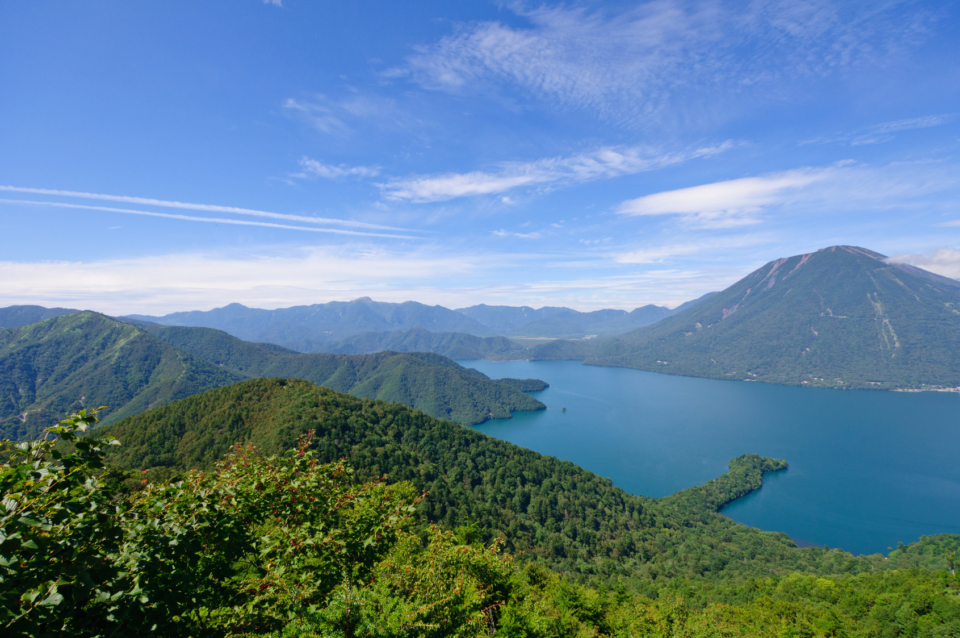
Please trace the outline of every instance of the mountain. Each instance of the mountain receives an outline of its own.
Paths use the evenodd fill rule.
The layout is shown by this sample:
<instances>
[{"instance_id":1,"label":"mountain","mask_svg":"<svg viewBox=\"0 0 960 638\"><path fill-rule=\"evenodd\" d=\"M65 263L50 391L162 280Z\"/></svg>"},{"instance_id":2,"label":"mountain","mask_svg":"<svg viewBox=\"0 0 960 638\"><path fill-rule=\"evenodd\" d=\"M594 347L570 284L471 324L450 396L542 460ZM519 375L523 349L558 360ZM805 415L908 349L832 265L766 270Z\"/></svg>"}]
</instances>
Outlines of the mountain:
<instances>
[{"instance_id":1,"label":"mountain","mask_svg":"<svg viewBox=\"0 0 960 638\"><path fill-rule=\"evenodd\" d=\"M717 294L717 290L712 292L709 292L695 299L686 302L678 306L672 310L671 314L676 314L685 310Z\"/></svg>"},{"instance_id":2,"label":"mountain","mask_svg":"<svg viewBox=\"0 0 960 638\"><path fill-rule=\"evenodd\" d=\"M38 322L52 317L75 313L80 311L76 310L61 308L47 308L39 306L29 305L19 305L0 308L0 328L14 328Z\"/></svg>"},{"instance_id":3,"label":"mountain","mask_svg":"<svg viewBox=\"0 0 960 638\"><path fill-rule=\"evenodd\" d=\"M611 309L583 312L561 307L540 308L479 305L455 310L413 302L395 303L376 302L366 297L347 302L337 302L272 310L249 308L238 303L208 311L179 312L162 316L130 315L127 320L171 326L215 328L249 341L273 343L302 352L326 352L337 353L370 352L396 342L400 351L416 347L459 358L458 349L463 344L466 359L488 351L493 358L510 352L505 343L481 343L454 336L428 337L422 333L400 334L420 329L433 333L454 333L479 337L504 336L560 338L576 338L621 334L653 323L674 313L668 308L649 305L630 311ZM379 337L372 334L388 332L396 335Z\"/></svg>"},{"instance_id":4,"label":"mountain","mask_svg":"<svg viewBox=\"0 0 960 638\"><path fill-rule=\"evenodd\" d=\"M653 305L648 305L629 311L614 309L607 309L590 312L580 312L566 309L514 329L514 336L569 338L578 338L617 335L654 323L672 314L671 309Z\"/></svg>"},{"instance_id":5,"label":"mountain","mask_svg":"<svg viewBox=\"0 0 960 638\"><path fill-rule=\"evenodd\" d=\"M490 306L480 305L456 310L488 326L498 334L520 337L578 338L589 336L606 336L624 333L653 323L673 313L670 309L650 304L630 311L615 309L605 309L589 312L582 312L563 307L546 307L535 309L529 307Z\"/></svg>"},{"instance_id":6,"label":"mountain","mask_svg":"<svg viewBox=\"0 0 960 638\"><path fill-rule=\"evenodd\" d=\"M215 387L237 382L245 377L178 350L135 327L93 312L81 312L56 317L14 329L0 329L0 436L12 439L32 438L73 410L106 405L104 422L108 423L132 414Z\"/></svg>"},{"instance_id":7,"label":"mountain","mask_svg":"<svg viewBox=\"0 0 960 638\"><path fill-rule=\"evenodd\" d=\"M430 352L454 359L467 360L490 359L521 359L527 349L504 337L481 337L460 333L433 333L418 327L407 331L373 332L357 335L329 345L323 349L327 352L338 354L364 354L388 350L400 352Z\"/></svg>"},{"instance_id":8,"label":"mountain","mask_svg":"<svg viewBox=\"0 0 960 638\"><path fill-rule=\"evenodd\" d=\"M470 425L492 418L509 418L512 411L544 409L544 405L510 384L492 379L436 354L405 354L392 352L354 356L297 353L275 345L244 342L221 331L200 328L138 327L90 311L56 317L16 329L0 329L0 436L13 439L31 438L69 411L92 406L109 406L103 419L105 423L213 388L260 376L301 378L360 396L404 403L436 416Z\"/></svg>"},{"instance_id":9,"label":"mountain","mask_svg":"<svg viewBox=\"0 0 960 638\"><path fill-rule=\"evenodd\" d=\"M484 304L454 310L486 326L496 334L503 335L512 334L525 325L557 313L577 312L569 308L548 306L537 309L527 306L491 306Z\"/></svg>"},{"instance_id":10,"label":"mountain","mask_svg":"<svg viewBox=\"0 0 960 638\"><path fill-rule=\"evenodd\" d=\"M782 384L848 388L915 389L960 386L960 282L907 265L891 263L880 253L853 246L835 246L812 253L772 261L727 289L656 324L615 338L591 344L569 342L548 344L531 350L531 358L582 358L589 364L630 367L682 375L763 381Z\"/></svg>"},{"instance_id":11,"label":"mountain","mask_svg":"<svg viewBox=\"0 0 960 638\"><path fill-rule=\"evenodd\" d=\"M476 370L463 367L448 358L432 353L401 353L388 351L362 355L309 354L299 353L271 344L250 343L233 337L222 331L206 328L145 326L144 330L178 349L245 377L295 377L357 396L400 403L420 409L435 417L449 419L465 425L477 424L491 418L510 418L511 412L544 409L545 405L508 383L490 379Z\"/></svg>"},{"instance_id":12,"label":"mountain","mask_svg":"<svg viewBox=\"0 0 960 638\"><path fill-rule=\"evenodd\" d=\"M411 301L398 304L374 301L366 297L347 302L336 302L271 310L249 308L240 304L234 304L208 311L177 312L160 317L131 315L132 319L144 320L164 325L216 328L247 341L274 343L303 352L321 351L324 345L355 335L371 332L403 331L419 327L438 332L457 332L485 336L494 334L490 329L464 315L440 306L429 306Z\"/></svg>"},{"instance_id":13,"label":"mountain","mask_svg":"<svg viewBox=\"0 0 960 638\"><path fill-rule=\"evenodd\" d=\"M165 468L166 475L191 469L210 469L234 444L254 444L266 455L293 448L299 436L314 430L313 447L321 463L344 459L356 470L359 482L387 475L390 482L411 481L417 491L427 493L419 514L450 529L472 523L486 539L504 537L508 548L557 569L588 576L611 577L622 575L655 587L654 580L678 576L724 581L743 576L770 576L794 569L839 573L867 571L884 560L879 556L868 559L813 548L800 551L784 534L762 532L731 521L717 512L724 504L760 487L762 473L785 468L784 462L748 454L731 462L731 472L706 484L660 500L628 494L597 475L569 463L525 449L398 405L358 399L298 380L257 379L214 390L127 419L94 432L117 437L123 444L111 450L111 461L132 469Z\"/></svg>"}]
</instances>

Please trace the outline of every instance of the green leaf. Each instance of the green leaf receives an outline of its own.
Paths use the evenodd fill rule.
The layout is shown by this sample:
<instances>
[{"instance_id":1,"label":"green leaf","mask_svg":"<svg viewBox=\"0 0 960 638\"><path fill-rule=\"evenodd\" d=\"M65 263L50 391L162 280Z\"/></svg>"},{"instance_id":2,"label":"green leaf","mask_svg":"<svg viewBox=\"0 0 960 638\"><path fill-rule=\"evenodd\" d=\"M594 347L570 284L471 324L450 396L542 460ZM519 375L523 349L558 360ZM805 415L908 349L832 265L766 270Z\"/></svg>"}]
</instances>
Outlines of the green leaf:
<instances>
[{"instance_id":1,"label":"green leaf","mask_svg":"<svg viewBox=\"0 0 960 638\"><path fill-rule=\"evenodd\" d=\"M54 591L54 592L38 604L38 606L56 606L60 604L64 599L62 595Z\"/></svg>"}]
</instances>

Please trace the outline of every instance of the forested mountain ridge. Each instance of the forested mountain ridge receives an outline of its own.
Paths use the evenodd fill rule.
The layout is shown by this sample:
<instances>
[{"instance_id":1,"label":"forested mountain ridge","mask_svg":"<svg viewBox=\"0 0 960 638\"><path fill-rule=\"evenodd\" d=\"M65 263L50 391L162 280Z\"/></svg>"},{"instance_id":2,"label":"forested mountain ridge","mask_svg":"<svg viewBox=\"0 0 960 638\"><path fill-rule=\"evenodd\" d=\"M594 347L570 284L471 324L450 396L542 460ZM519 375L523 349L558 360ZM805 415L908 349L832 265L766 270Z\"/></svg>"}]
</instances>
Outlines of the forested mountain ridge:
<instances>
[{"instance_id":1,"label":"forested mountain ridge","mask_svg":"<svg viewBox=\"0 0 960 638\"><path fill-rule=\"evenodd\" d=\"M14 329L0 329L0 436L13 439L32 438L70 411L87 407L108 406L103 419L105 423L212 388L240 381L245 377L178 350L135 327L93 312L82 312L58 316Z\"/></svg>"},{"instance_id":2,"label":"forested mountain ridge","mask_svg":"<svg viewBox=\"0 0 960 638\"><path fill-rule=\"evenodd\" d=\"M661 322L615 338L590 343L556 342L533 348L528 355L534 359L583 359L587 364L630 367L674 374L825 387L890 389L916 389L960 386L960 286L959 282L911 266L889 263L883 255L856 246L835 246L812 253L772 261L725 290Z\"/></svg>"},{"instance_id":3,"label":"forested mountain ridge","mask_svg":"<svg viewBox=\"0 0 960 638\"><path fill-rule=\"evenodd\" d=\"M299 353L271 344L245 342L218 330L203 328L144 326L145 330L177 348L246 377L269 377L298 378L357 396L395 402L420 409L433 416L453 420L464 425L473 425L491 418L510 418L512 411L545 409L544 405L509 383L493 380L474 369L464 367L441 355L420 352L402 353L386 351L362 355L340 355L317 353Z\"/></svg>"},{"instance_id":4,"label":"forested mountain ridge","mask_svg":"<svg viewBox=\"0 0 960 638\"><path fill-rule=\"evenodd\" d=\"M784 469L785 462L748 454L732 461L728 475L660 500L631 495L589 471L404 407L347 396L299 380L259 379L216 389L124 420L97 432L117 437L124 444L110 452L112 461L133 469L164 468L167 475L191 468L209 468L236 443L255 443L265 454L285 449L304 432L315 430L313 448L321 462L346 458L363 482L386 473L390 482L409 481L428 495L419 508L422 515L451 529L459 525L475 525L484 538L504 537L509 548L554 569L596 580L629 579L637 589L654 592L672 577L727 584L799 570L822 575L864 573L890 565L882 556L856 557L838 550L799 549L783 534L763 532L736 523L718 513L724 504L760 487L762 472ZM944 557L931 539L922 565L945 567Z\"/></svg>"},{"instance_id":5,"label":"forested mountain ridge","mask_svg":"<svg viewBox=\"0 0 960 638\"><path fill-rule=\"evenodd\" d=\"M468 334L443 332L434 333L418 327L407 331L381 332L371 332L351 337L324 347L324 351L335 354L367 354L386 350L400 352L430 352L454 359L467 360L492 359L524 359L525 348L504 337L480 337Z\"/></svg>"},{"instance_id":6,"label":"forested mountain ridge","mask_svg":"<svg viewBox=\"0 0 960 638\"><path fill-rule=\"evenodd\" d=\"M160 436L109 438L81 435L97 419L87 412L76 414L47 431L57 438L12 447L4 440L0 477L7 514L1 517L3 589L0 590L0 616L10 636L443 636L746 638L755 636L933 638L960 633L960 580L954 571L960 536L933 536L890 553L855 559L842 551L780 547L788 553L780 558L760 542L783 536L750 530L720 517L715 511L729 501L760 486L762 475L786 464L749 454L730 461L730 472L663 500L624 496L605 481L569 465L507 445L484 450L484 436L404 407L359 400L298 381L253 380L172 404L160 423L145 416L137 430ZM312 411L334 445L346 444L391 466L391 476L406 471L412 480L387 483L384 476L365 481L344 458L319 464L322 453L312 430L283 454L266 456L264 445L238 444L207 470L181 476L168 466L139 471L104 464L103 452L137 446L132 457L172 440L184 452L242 437L249 425L269 423L266 408L290 408L286 416ZM494 522L546 522L533 530L516 527L525 545L533 532L553 552L512 556L499 550L513 539L501 536L488 545L478 541L492 532L473 523L446 529L419 519L432 495L419 496L412 482L450 471L450 443L464 443L480 464L466 467L463 481L441 481L439 495L455 490L464 495L453 504L460 519L477 511L492 514ZM614 532L618 545L606 559L591 532ZM267 442L267 448L309 423L286 423L272 415L282 437ZM237 391L253 394L254 403L221 401ZM557 574L541 566L566 549ZM221 398L197 412L196 401L209 395ZM499 485L514 493L513 499L497 498ZM255 434L278 433L277 427L261 427ZM439 463L416 467L426 457ZM639 552L630 545L647 538Z\"/></svg>"},{"instance_id":7,"label":"forested mountain ridge","mask_svg":"<svg viewBox=\"0 0 960 638\"><path fill-rule=\"evenodd\" d=\"M17 305L0 308L0 328L14 328L38 322L52 317L79 312L78 310L62 308L49 308L33 305Z\"/></svg>"},{"instance_id":8,"label":"forested mountain ridge","mask_svg":"<svg viewBox=\"0 0 960 638\"><path fill-rule=\"evenodd\" d=\"M151 326L138 327L90 311L59 316L15 329L0 329L0 436L13 439L31 438L72 410L105 405L104 423L212 388L259 376L297 377L362 396L400 402L468 425L492 418L509 418L512 411L543 409L540 402L507 383L494 380L439 355L390 353L351 356L296 353L271 344L252 344L212 329Z\"/></svg>"}]
</instances>

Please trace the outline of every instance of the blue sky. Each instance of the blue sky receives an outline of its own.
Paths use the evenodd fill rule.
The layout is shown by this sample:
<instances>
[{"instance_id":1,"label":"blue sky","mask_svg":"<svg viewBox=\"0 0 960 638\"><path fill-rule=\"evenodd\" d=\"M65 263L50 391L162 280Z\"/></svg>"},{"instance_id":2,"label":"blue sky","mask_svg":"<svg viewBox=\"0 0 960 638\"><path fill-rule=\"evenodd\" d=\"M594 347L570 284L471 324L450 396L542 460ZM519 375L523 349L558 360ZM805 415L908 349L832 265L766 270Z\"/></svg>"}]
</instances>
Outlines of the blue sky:
<instances>
[{"instance_id":1,"label":"blue sky","mask_svg":"<svg viewBox=\"0 0 960 638\"><path fill-rule=\"evenodd\" d=\"M443 304L564 305L585 310L680 302L725 287L768 260L840 243L861 245L950 276L960 276L960 7L948 2L831 2L827 0L581 3L229 1L150 3L34 1L0 6L0 305L27 303L89 308L117 314L207 309L233 302L268 308L357 298Z\"/></svg>"}]
</instances>

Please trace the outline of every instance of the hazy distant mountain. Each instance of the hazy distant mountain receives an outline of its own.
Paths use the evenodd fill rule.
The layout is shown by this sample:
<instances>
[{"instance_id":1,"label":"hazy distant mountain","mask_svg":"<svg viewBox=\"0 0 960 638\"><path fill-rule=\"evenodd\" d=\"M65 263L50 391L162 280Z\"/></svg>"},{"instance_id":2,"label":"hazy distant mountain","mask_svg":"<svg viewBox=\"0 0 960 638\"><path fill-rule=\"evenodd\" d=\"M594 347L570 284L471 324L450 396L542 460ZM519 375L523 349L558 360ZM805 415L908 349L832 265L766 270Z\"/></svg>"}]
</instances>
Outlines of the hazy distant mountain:
<instances>
[{"instance_id":1,"label":"hazy distant mountain","mask_svg":"<svg viewBox=\"0 0 960 638\"><path fill-rule=\"evenodd\" d=\"M364 354L382 351L413 352L430 352L454 359L466 360L479 359L506 359L511 358L522 359L527 349L502 336L492 337L482 337L461 333L433 333L419 327L406 331L380 332L372 332L354 336L330 345L324 349L328 352L343 354Z\"/></svg>"},{"instance_id":2,"label":"hazy distant mountain","mask_svg":"<svg viewBox=\"0 0 960 638\"><path fill-rule=\"evenodd\" d=\"M366 297L347 302L337 302L272 310L249 308L238 303L208 311L179 312L162 316L130 315L127 319L171 326L204 327L219 329L244 340L275 343L301 352L319 352L365 350L374 339L364 336L359 342L352 338L370 333L399 333L421 328L432 333L456 333L481 337L508 336L575 338L621 334L653 323L676 312L664 307L649 305L631 311L608 309L591 312L583 312L561 307L540 308L480 305L456 310L409 301L398 304L374 301ZM359 345L340 344L346 340ZM382 337L386 342L397 337ZM413 337L422 340L422 335Z\"/></svg>"},{"instance_id":3,"label":"hazy distant mountain","mask_svg":"<svg viewBox=\"0 0 960 638\"><path fill-rule=\"evenodd\" d=\"M606 336L620 334L654 323L672 314L671 309L653 305L647 305L629 312L616 309L607 309L584 313L567 309L519 327L514 332L516 336L571 338L582 338L586 336Z\"/></svg>"},{"instance_id":4,"label":"hazy distant mountain","mask_svg":"<svg viewBox=\"0 0 960 638\"><path fill-rule=\"evenodd\" d=\"M19 305L0 308L0 328L14 328L38 322L48 318L79 312L78 310L61 308L48 308L32 305Z\"/></svg>"},{"instance_id":5,"label":"hazy distant mountain","mask_svg":"<svg viewBox=\"0 0 960 638\"><path fill-rule=\"evenodd\" d=\"M484 303L470 307L457 309L454 311L463 314L486 326L496 334L501 335L513 334L523 326L550 316L557 313L576 313L577 311L563 307L552 307L548 306L537 309L527 306L489 306Z\"/></svg>"},{"instance_id":6,"label":"hazy distant mountain","mask_svg":"<svg viewBox=\"0 0 960 638\"><path fill-rule=\"evenodd\" d=\"M208 311L178 312L159 317L131 314L132 318L165 325L215 328L248 341L276 343L302 352L320 351L324 345L351 336L368 332L382 332L404 330L420 327L436 332L458 332L490 337L494 331L462 314L440 306L430 306L410 301L398 304L374 301L365 297L348 302L336 302L271 310L249 308L240 304L234 304Z\"/></svg>"},{"instance_id":7,"label":"hazy distant mountain","mask_svg":"<svg viewBox=\"0 0 960 638\"><path fill-rule=\"evenodd\" d=\"M30 438L60 419L66 412L84 407L108 406L103 419L105 423L210 389L254 377L296 377L358 396L402 403L438 417L473 425L489 418L509 418L511 411L543 409L544 405L510 384L490 379L476 370L465 368L444 357L430 353L405 354L390 352L368 355L300 354L272 344L247 343L218 330L156 326L137 327L91 311L57 317L14 329L0 329L0 438Z\"/></svg>"},{"instance_id":8,"label":"hazy distant mountain","mask_svg":"<svg viewBox=\"0 0 960 638\"><path fill-rule=\"evenodd\" d=\"M675 312L667 308L653 305L644 306L631 311L616 309L605 309L589 312L582 312L563 307L547 307L535 309L529 307L489 306L481 305L456 310L483 323L501 335L523 337L580 338L587 336L606 336L624 333L655 322Z\"/></svg>"},{"instance_id":9,"label":"hazy distant mountain","mask_svg":"<svg viewBox=\"0 0 960 638\"><path fill-rule=\"evenodd\" d=\"M630 367L676 374L846 388L918 388L926 386L960 386L960 282L910 266L888 263L883 255L859 247L835 246L817 252L773 261L721 292L654 325L602 342L554 342L531 350L531 358L581 358L592 364Z\"/></svg>"}]
</instances>

